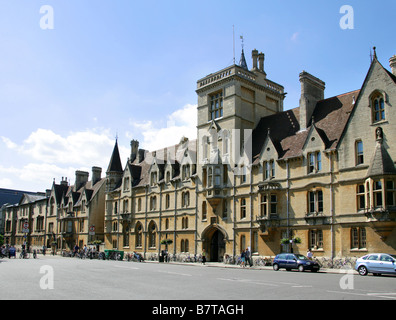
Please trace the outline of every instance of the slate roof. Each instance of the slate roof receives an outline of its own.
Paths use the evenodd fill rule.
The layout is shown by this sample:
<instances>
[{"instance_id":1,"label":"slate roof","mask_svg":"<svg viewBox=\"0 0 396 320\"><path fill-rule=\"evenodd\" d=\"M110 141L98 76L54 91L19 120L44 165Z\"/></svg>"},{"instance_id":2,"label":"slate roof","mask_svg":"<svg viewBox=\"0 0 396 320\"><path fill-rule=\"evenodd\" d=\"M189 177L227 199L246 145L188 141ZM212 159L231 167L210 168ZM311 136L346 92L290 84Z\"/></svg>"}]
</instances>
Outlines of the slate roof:
<instances>
[{"instance_id":1,"label":"slate roof","mask_svg":"<svg viewBox=\"0 0 396 320\"><path fill-rule=\"evenodd\" d=\"M319 101L313 111L312 118L308 124L307 130L300 130L299 120L300 114L300 107L262 118L257 126L253 131L253 143L252 147L253 157L257 159L263 147L265 141L268 133L278 152L279 159L284 159L298 157L302 155L304 144L313 125L320 135L327 150L331 150L336 148L350 115L360 91L360 90L350 92L340 95Z\"/></svg>"},{"instance_id":2,"label":"slate roof","mask_svg":"<svg viewBox=\"0 0 396 320\"><path fill-rule=\"evenodd\" d=\"M17 204L22 199L23 195L28 196L32 196L44 197L44 195L40 193L31 192L18 190L0 188L0 207L5 204Z\"/></svg>"},{"instance_id":3,"label":"slate roof","mask_svg":"<svg viewBox=\"0 0 396 320\"><path fill-rule=\"evenodd\" d=\"M196 149L197 147L196 140L183 140L178 144L156 150L152 152L146 151L144 161L139 162L137 158L132 162L128 162L128 167L132 177L132 186L135 187L147 186L150 182L150 170L155 159L162 178L160 181L165 179L164 172L167 165L172 166L172 172L171 181L180 178L180 166L183 160L184 155L186 154L195 161L196 157Z\"/></svg>"}]
</instances>

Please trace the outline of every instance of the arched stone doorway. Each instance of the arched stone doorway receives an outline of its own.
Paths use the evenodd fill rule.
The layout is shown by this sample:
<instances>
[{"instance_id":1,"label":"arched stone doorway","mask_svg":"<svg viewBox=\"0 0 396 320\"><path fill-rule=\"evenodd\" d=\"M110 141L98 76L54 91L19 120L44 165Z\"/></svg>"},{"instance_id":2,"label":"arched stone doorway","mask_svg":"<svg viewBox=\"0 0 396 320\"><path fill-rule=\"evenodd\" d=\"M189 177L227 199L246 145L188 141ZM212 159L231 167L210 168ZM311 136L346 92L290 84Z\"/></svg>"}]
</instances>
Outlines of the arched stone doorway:
<instances>
[{"instance_id":1,"label":"arched stone doorway","mask_svg":"<svg viewBox=\"0 0 396 320\"><path fill-rule=\"evenodd\" d=\"M213 234L213 235L210 242L211 249L210 247L210 261L215 262L222 262L225 252L225 244L224 237L223 233L218 230L216 230Z\"/></svg>"},{"instance_id":2,"label":"arched stone doorway","mask_svg":"<svg viewBox=\"0 0 396 320\"><path fill-rule=\"evenodd\" d=\"M207 253L207 257L208 261L213 262L222 262L226 251L226 234L221 229L214 226L211 226L203 232L203 237L202 237L204 241L203 245L203 249L205 249Z\"/></svg>"}]
</instances>

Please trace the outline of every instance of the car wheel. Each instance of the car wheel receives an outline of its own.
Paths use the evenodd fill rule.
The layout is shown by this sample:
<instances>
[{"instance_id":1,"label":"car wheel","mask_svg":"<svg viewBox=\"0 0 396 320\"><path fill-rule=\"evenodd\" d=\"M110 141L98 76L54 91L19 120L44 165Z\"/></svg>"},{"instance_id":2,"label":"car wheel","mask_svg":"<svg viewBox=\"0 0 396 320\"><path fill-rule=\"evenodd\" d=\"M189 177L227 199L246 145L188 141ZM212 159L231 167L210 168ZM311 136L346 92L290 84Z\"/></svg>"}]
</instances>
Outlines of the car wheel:
<instances>
[{"instance_id":1,"label":"car wheel","mask_svg":"<svg viewBox=\"0 0 396 320\"><path fill-rule=\"evenodd\" d=\"M298 271L301 272L305 271L304 270L304 266L303 265L299 265L298 267Z\"/></svg>"},{"instance_id":2,"label":"car wheel","mask_svg":"<svg viewBox=\"0 0 396 320\"><path fill-rule=\"evenodd\" d=\"M274 264L273 266L273 270L278 271L279 269L279 265L278 264Z\"/></svg>"},{"instance_id":3,"label":"car wheel","mask_svg":"<svg viewBox=\"0 0 396 320\"><path fill-rule=\"evenodd\" d=\"M368 271L366 267L364 266L360 266L358 269L358 271L361 276L366 276L368 273Z\"/></svg>"}]
</instances>

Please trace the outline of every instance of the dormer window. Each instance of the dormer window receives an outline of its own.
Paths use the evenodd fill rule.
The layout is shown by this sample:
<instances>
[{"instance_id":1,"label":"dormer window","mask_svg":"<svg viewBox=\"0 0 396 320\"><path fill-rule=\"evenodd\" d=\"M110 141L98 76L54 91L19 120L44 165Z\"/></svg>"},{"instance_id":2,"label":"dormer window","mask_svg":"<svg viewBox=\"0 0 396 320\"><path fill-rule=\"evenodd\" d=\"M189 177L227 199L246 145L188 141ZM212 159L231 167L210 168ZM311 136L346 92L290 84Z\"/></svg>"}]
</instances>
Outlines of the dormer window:
<instances>
[{"instance_id":1,"label":"dormer window","mask_svg":"<svg viewBox=\"0 0 396 320\"><path fill-rule=\"evenodd\" d=\"M184 165L182 171L182 179L185 180L190 178L190 165L188 164L186 165Z\"/></svg>"},{"instance_id":2,"label":"dormer window","mask_svg":"<svg viewBox=\"0 0 396 320\"><path fill-rule=\"evenodd\" d=\"M222 92L218 92L210 96L210 120L213 120L219 118L223 116L223 94Z\"/></svg>"},{"instance_id":3,"label":"dormer window","mask_svg":"<svg viewBox=\"0 0 396 320\"><path fill-rule=\"evenodd\" d=\"M322 169L322 161L321 152L312 152L314 153L310 153L307 155L308 161L308 173L316 173L321 171Z\"/></svg>"},{"instance_id":4,"label":"dormer window","mask_svg":"<svg viewBox=\"0 0 396 320\"><path fill-rule=\"evenodd\" d=\"M264 173L264 177L263 175L264 180L267 180L275 177L275 164L274 160L269 160L271 161L266 161L263 163Z\"/></svg>"},{"instance_id":5,"label":"dormer window","mask_svg":"<svg viewBox=\"0 0 396 320\"><path fill-rule=\"evenodd\" d=\"M151 186L155 186L155 185L157 182L157 172L152 172L151 175L151 179L150 184Z\"/></svg>"}]
</instances>

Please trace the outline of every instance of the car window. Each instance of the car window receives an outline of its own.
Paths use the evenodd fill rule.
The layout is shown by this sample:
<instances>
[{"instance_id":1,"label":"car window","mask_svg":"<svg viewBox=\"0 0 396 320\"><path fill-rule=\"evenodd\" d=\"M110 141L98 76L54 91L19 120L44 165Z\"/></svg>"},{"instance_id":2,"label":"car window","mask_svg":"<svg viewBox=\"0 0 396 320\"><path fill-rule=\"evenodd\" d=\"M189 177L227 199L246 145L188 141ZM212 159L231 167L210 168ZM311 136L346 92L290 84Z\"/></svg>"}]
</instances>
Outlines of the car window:
<instances>
[{"instance_id":1,"label":"car window","mask_svg":"<svg viewBox=\"0 0 396 320\"><path fill-rule=\"evenodd\" d=\"M381 255L381 259L380 259L381 261L392 262L393 260L390 256L386 255Z\"/></svg>"},{"instance_id":2,"label":"car window","mask_svg":"<svg viewBox=\"0 0 396 320\"><path fill-rule=\"evenodd\" d=\"M298 258L296 259L303 260L308 260L308 258L303 255L299 254L294 255Z\"/></svg>"},{"instance_id":3,"label":"car window","mask_svg":"<svg viewBox=\"0 0 396 320\"><path fill-rule=\"evenodd\" d=\"M372 260L378 260L379 256L378 258L378 255L372 255L368 257L368 260L374 261Z\"/></svg>"},{"instance_id":4,"label":"car window","mask_svg":"<svg viewBox=\"0 0 396 320\"><path fill-rule=\"evenodd\" d=\"M396 260L396 255L391 254L390 256L394 259Z\"/></svg>"},{"instance_id":5,"label":"car window","mask_svg":"<svg viewBox=\"0 0 396 320\"><path fill-rule=\"evenodd\" d=\"M279 254L277 257L277 259L281 259L281 260L285 259L285 256L287 255L283 254Z\"/></svg>"},{"instance_id":6,"label":"car window","mask_svg":"<svg viewBox=\"0 0 396 320\"><path fill-rule=\"evenodd\" d=\"M295 256L291 254L288 254L286 257L287 260L294 260L295 258Z\"/></svg>"}]
</instances>

